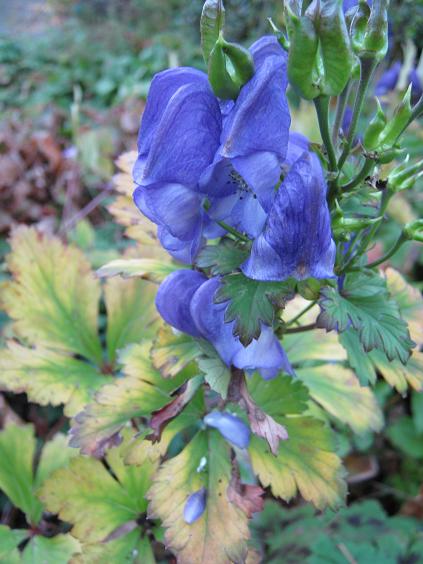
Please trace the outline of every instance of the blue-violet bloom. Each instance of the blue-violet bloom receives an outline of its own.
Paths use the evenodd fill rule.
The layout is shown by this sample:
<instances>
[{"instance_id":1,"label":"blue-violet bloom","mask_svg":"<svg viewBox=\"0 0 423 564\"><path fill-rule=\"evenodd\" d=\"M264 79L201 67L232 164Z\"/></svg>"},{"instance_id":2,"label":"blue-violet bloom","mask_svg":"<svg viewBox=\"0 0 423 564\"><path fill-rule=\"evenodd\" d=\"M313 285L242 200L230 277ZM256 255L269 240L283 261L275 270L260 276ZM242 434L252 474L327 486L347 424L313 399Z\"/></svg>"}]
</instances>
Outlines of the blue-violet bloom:
<instances>
[{"instance_id":1,"label":"blue-violet bloom","mask_svg":"<svg viewBox=\"0 0 423 564\"><path fill-rule=\"evenodd\" d=\"M204 423L209 426L217 429L224 438L231 443L241 449L245 449L249 446L251 433L249 427L238 417L229 413L215 411L208 414L204 417Z\"/></svg>"},{"instance_id":2,"label":"blue-violet bloom","mask_svg":"<svg viewBox=\"0 0 423 564\"><path fill-rule=\"evenodd\" d=\"M191 524L198 520L204 512L206 508L207 498L207 491L204 487L189 496L185 504L183 513L185 522L188 524Z\"/></svg>"}]
</instances>

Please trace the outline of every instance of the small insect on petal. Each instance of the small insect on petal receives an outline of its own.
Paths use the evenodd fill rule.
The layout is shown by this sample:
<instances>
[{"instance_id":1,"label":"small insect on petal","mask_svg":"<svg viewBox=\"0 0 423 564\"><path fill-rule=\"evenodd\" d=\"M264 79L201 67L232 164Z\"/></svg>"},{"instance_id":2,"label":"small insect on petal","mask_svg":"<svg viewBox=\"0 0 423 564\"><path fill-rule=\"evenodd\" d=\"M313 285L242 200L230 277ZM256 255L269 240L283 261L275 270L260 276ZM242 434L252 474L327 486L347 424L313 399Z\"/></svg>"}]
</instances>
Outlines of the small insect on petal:
<instances>
[{"instance_id":1,"label":"small insect on petal","mask_svg":"<svg viewBox=\"0 0 423 564\"><path fill-rule=\"evenodd\" d=\"M191 524L198 520L204 512L206 507L207 495L207 491L204 487L189 496L185 504L184 511L184 519L187 524Z\"/></svg>"},{"instance_id":2,"label":"small insect on petal","mask_svg":"<svg viewBox=\"0 0 423 564\"><path fill-rule=\"evenodd\" d=\"M215 411L216 412L209 413L204 419L205 424L218 430L224 438L236 446L242 449L248 447L250 440L250 428L239 418L231 414L224 412L223 413Z\"/></svg>"}]
</instances>

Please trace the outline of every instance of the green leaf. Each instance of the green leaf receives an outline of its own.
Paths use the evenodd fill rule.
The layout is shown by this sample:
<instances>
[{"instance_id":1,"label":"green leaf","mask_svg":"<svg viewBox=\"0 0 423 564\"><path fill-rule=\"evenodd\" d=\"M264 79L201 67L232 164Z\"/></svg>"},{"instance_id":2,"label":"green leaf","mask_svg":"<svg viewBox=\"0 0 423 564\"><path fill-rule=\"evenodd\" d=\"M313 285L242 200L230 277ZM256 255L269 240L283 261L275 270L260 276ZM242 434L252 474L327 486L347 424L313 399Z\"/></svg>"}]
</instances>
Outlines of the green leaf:
<instances>
[{"instance_id":1,"label":"green leaf","mask_svg":"<svg viewBox=\"0 0 423 564\"><path fill-rule=\"evenodd\" d=\"M67 438L59 434L46 444L41 455L37 470L34 477L34 461L36 450L36 441L32 425L19 426L11 424L0 432L0 487L13 504L24 512L29 523L35 525L39 522L42 512L42 506L34 493L38 487L50 474L55 469L66 464L76 452L67 447Z\"/></svg>"},{"instance_id":2,"label":"green leaf","mask_svg":"<svg viewBox=\"0 0 423 564\"><path fill-rule=\"evenodd\" d=\"M159 372L152 367L150 357L151 342L147 341L138 345L130 346L120 354L119 360L123 365L124 376L101 388L93 402L86 406L84 410L76 416L71 432L71 445L80 448L82 453L100 456L104 453L105 448L119 441L119 432L133 417L148 417L155 411L162 408L171 401L171 394L194 374L188 368L171 379L164 379Z\"/></svg>"},{"instance_id":3,"label":"green leaf","mask_svg":"<svg viewBox=\"0 0 423 564\"><path fill-rule=\"evenodd\" d=\"M229 274L238 268L248 257L249 253L248 249L237 246L233 241L226 239L221 242L220 244L207 246L201 251L196 261L197 267L204 269L210 268L210 271L213 276L221 274Z\"/></svg>"},{"instance_id":4,"label":"green leaf","mask_svg":"<svg viewBox=\"0 0 423 564\"><path fill-rule=\"evenodd\" d=\"M318 325L329 330L335 329L341 333L351 326L357 333L366 352L376 349L384 351L389 360L397 359L406 364L414 344L409 335L407 325L400 316L399 308L395 301L390 298L386 288L385 280L376 274L369 275L353 274L346 277L345 283L341 292L334 288L329 287L322 289L322 297L320 301L321 312L318 318Z\"/></svg>"},{"instance_id":5,"label":"green leaf","mask_svg":"<svg viewBox=\"0 0 423 564\"><path fill-rule=\"evenodd\" d=\"M350 426L355 433L360 434L370 430L379 431L383 426L383 417L375 397L369 388L360 386L359 382L352 371L339 365L331 364L297 369L296 373L298 377L307 387L313 400L323 407L325 411L344 423Z\"/></svg>"},{"instance_id":6,"label":"green leaf","mask_svg":"<svg viewBox=\"0 0 423 564\"><path fill-rule=\"evenodd\" d=\"M11 241L12 252L7 258L7 265L14 277L3 287L2 300L4 308L14 322L14 329L17 335L33 344L53 348L82 356L101 365L102 355L101 346L97 331L97 313L100 290L99 282L95 279L85 258L79 250L70 246L65 246L58 238L43 236L33 228L21 227L14 232Z\"/></svg>"},{"instance_id":7,"label":"green leaf","mask_svg":"<svg viewBox=\"0 0 423 564\"><path fill-rule=\"evenodd\" d=\"M21 561L19 552L17 547L22 541L28 537L29 531L23 530L11 529L4 525L0 525L0 561L9 564L19 564Z\"/></svg>"},{"instance_id":8,"label":"green leaf","mask_svg":"<svg viewBox=\"0 0 423 564\"><path fill-rule=\"evenodd\" d=\"M417 432L423 434L423 392L413 392L411 398L412 412L414 425Z\"/></svg>"},{"instance_id":9,"label":"green leaf","mask_svg":"<svg viewBox=\"0 0 423 564\"><path fill-rule=\"evenodd\" d=\"M11 340L6 349L0 350L0 385L7 390L17 393L26 392L30 400L41 405L65 405L65 414L70 417L76 414L89 402L96 391L112 379L108 376L102 374L92 365L82 360L78 360L66 354L56 352L46 348L33 348L25 347Z\"/></svg>"},{"instance_id":10,"label":"green leaf","mask_svg":"<svg viewBox=\"0 0 423 564\"><path fill-rule=\"evenodd\" d=\"M118 351L130 344L138 342L142 339L153 338L158 326L158 316L154 304L155 290L153 286L144 280L124 280L115 278L107 280L104 289L107 313L107 332L106 336L109 359L112 364L115 362Z\"/></svg>"},{"instance_id":11,"label":"green leaf","mask_svg":"<svg viewBox=\"0 0 423 564\"><path fill-rule=\"evenodd\" d=\"M281 442L277 456L272 455L268 446L263 439L253 436L249 448L249 452L253 469L264 487L270 487L274 495L288 501L300 493L305 500L313 503L319 510L327 506L335 508L343 503L346 491L346 487L343 478L344 473L341 461L334 451L333 437L329 428L320 421L309 417L277 418L287 429L289 438Z\"/></svg>"},{"instance_id":12,"label":"green leaf","mask_svg":"<svg viewBox=\"0 0 423 564\"><path fill-rule=\"evenodd\" d=\"M21 560L22 564L68 564L73 556L81 552L80 543L73 537L69 534L59 534L51 538L47 538L39 535L34 536L26 546L23 551Z\"/></svg>"},{"instance_id":13,"label":"green leaf","mask_svg":"<svg viewBox=\"0 0 423 564\"><path fill-rule=\"evenodd\" d=\"M201 42L204 59L207 64L209 56L218 38L220 31L223 30L225 18L225 11L223 5L223 0L206 0L203 6L200 22Z\"/></svg>"},{"instance_id":14,"label":"green leaf","mask_svg":"<svg viewBox=\"0 0 423 564\"><path fill-rule=\"evenodd\" d=\"M254 338L256 339L260 336L262 323L272 326L275 314L275 308L282 308L293 295L293 285L289 282L261 282L247 278L241 272L226 276L222 279L223 284L216 293L215 303L224 303L230 301L225 312L225 322L235 321L234 330L234 335L239 336L241 343L246 347Z\"/></svg>"},{"instance_id":15,"label":"green leaf","mask_svg":"<svg viewBox=\"0 0 423 564\"><path fill-rule=\"evenodd\" d=\"M220 394L223 400L227 398L228 388L231 377L230 369L226 366L212 345L202 341L201 346L204 354L197 359L199 370L204 374L205 380L212 390Z\"/></svg>"},{"instance_id":16,"label":"green leaf","mask_svg":"<svg viewBox=\"0 0 423 564\"><path fill-rule=\"evenodd\" d=\"M184 333L174 333L172 329L167 325L161 327L151 350L151 358L154 367L159 370L164 378L174 377L183 369L197 358L200 352L199 344L190 336Z\"/></svg>"},{"instance_id":17,"label":"green leaf","mask_svg":"<svg viewBox=\"0 0 423 564\"><path fill-rule=\"evenodd\" d=\"M390 425L387 430L387 435L390 441L402 452L411 458L422 459L423 457L423 433L419 433L415 426L411 417L407 416L403 416Z\"/></svg>"},{"instance_id":18,"label":"green leaf","mask_svg":"<svg viewBox=\"0 0 423 564\"><path fill-rule=\"evenodd\" d=\"M128 564L129 562L133 564L156 564L152 547L147 536L140 536L140 531L138 528L120 538L103 543L91 544L82 544L82 554L74 559L75 564L103 564L107 562L115 564Z\"/></svg>"},{"instance_id":19,"label":"green leaf","mask_svg":"<svg viewBox=\"0 0 423 564\"><path fill-rule=\"evenodd\" d=\"M106 456L107 463L111 470L112 475L101 462L92 458L80 456L73 458L67 468L60 469L53 473L39 491L39 495L49 511L58 514L61 519L72 524L72 535L84 543L101 543L128 522L136 521L146 511L147 503L145 497L147 488L156 469L156 464L146 462L141 469L125 465L121 457L127 443L132 437L131 431L127 428L124 433L124 441L121 446L111 450Z\"/></svg>"},{"instance_id":20,"label":"green leaf","mask_svg":"<svg viewBox=\"0 0 423 564\"><path fill-rule=\"evenodd\" d=\"M309 397L308 390L299 380L295 380L287 376L283 376L269 380L265 380L256 373L251 378L247 378L247 382L248 390L255 401L263 411L277 419L282 418L287 414L292 415L300 414L306 410Z\"/></svg>"},{"instance_id":21,"label":"green leaf","mask_svg":"<svg viewBox=\"0 0 423 564\"><path fill-rule=\"evenodd\" d=\"M231 477L231 467L230 448L217 431L210 430L206 433L200 431L179 455L163 463L153 480L153 484L147 495L150 501L149 510L151 516L160 518L165 528L165 543L177 554L179 562L243 562L247 552L246 542L249 536L247 520L245 513L229 501L227 492ZM202 516L191 525L186 524L183 517L183 511L187 498L202 487L206 487L208 492L206 509ZM203 473L197 470L203 457L208 461Z\"/></svg>"},{"instance_id":22,"label":"green leaf","mask_svg":"<svg viewBox=\"0 0 423 564\"><path fill-rule=\"evenodd\" d=\"M369 355L365 352L358 335L353 329L348 329L342 333L339 338L340 342L347 352L348 356L348 363L355 372L361 384L365 385L369 383L373 385L376 381L376 371Z\"/></svg>"},{"instance_id":23,"label":"green leaf","mask_svg":"<svg viewBox=\"0 0 423 564\"><path fill-rule=\"evenodd\" d=\"M163 281L166 277L177 269L182 267L172 263L150 258L142 258L138 259L119 259L111 261L97 270L97 276L101 278L107 278L119 275L125 278L138 277L152 282L159 283Z\"/></svg>"}]
</instances>

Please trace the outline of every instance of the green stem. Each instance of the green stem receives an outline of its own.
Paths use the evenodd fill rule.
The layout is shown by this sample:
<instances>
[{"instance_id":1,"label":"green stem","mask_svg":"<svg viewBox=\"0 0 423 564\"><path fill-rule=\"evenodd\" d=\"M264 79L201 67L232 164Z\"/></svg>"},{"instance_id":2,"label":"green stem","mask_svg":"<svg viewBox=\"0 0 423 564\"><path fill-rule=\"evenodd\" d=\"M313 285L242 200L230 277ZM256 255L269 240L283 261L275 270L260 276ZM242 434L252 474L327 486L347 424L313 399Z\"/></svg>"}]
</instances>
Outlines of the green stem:
<instances>
[{"instance_id":1,"label":"green stem","mask_svg":"<svg viewBox=\"0 0 423 564\"><path fill-rule=\"evenodd\" d=\"M336 155L329 129L329 96L318 96L314 100L321 136L327 152L329 163L329 171L337 171Z\"/></svg>"},{"instance_id":2,"label":"green stem","mask_svg":"<svg viewBox=\"0 0 423 564\"><path fill-rule=\"evenodd\" d=\"M394 255L399 249L408 239L402 234L397 241L389 251L382 257L373 262L366 265L365 268L370 269L374 268L382 264ZM353 267L348 270L348 272L354 272L362 269L359 267Z\"/></svg>"},{"instance_id":3,"label":"green stem","mask_svg":"<svg viewBox=\"0 0 423 564\"><path fill-rule=\"evenodd\" d=\"M226 223L222 221L217 221L215 222L219 225L224 229L239 239L245 242L251 242L249 238L232 227Z\"/></svg>"},{"instance_id":4,"label":"green stem","mask_svg":"<svg viewBox=\"0 0 423 564\"><path fill-rule=\"evenodd\" d=\"M312 324L286 329L282 332L285 334L292 334L304 332L312 330L316 328L317 327L316 323L312 323Z\"/></svg>"},{"instance_id":5,"label":"green stem","mask_svg":"<svg viewBox=\"0 0 423 564\"><path fill-rule=\"evenodd\" d=\"M361 114L369 84L377 64L376 60L364 58L360 60L361 65L360 72L360 80L356 95L353 112L351 123L344 148L338 163L338 169L341 170L345 162L348 157L353 143L357 128L359 118Z\"/></svg>"},{"instance_id":6,"label":"green stem","mask_svg":"<svg viewBox=\"0 0 423 564\"><path fill-rule=\"evenodd\" d=\"M374 160L367 158L366 159L359 173L351 181L341 187L341 190L344 192L350 191L362 182L369 174L371 170L375 164Z\"/></svg>"},{"instance_id":7,"label":"green stem","mask_svg":"<svg viewBox=\"0 0 423 564\"><path fill-rule=\"evenodd\" d=\"M349 81L343 91L338 98L335 119L332 132L332 137L334 145L336 144L343 119L349 96L351 89L351 81Z\"/></svg>"},{"instance_id":8,"label":"green stem","mask_svg":"<svg viewBox=\"0 0 423 564\"><path fill-rule=\"evenodd\" d=\"M314 300L297 315L293 318L287 322L286 321L286 326L289 326L293 324L312 308L317 302L317 300Z\"/></svg>"}]
</instances>

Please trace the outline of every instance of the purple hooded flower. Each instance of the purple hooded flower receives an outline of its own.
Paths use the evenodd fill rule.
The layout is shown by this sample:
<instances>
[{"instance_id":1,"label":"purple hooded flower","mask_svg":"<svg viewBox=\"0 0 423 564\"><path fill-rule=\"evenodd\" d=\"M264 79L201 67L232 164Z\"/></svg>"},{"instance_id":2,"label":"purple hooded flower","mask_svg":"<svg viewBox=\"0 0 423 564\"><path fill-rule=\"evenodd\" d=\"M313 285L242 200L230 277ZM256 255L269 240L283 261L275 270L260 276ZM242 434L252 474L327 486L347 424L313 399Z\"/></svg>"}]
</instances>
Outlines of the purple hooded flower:
<instances>
[{"instance_id":1,"label":"purple hooded flower","mask_svg":"<svg viewBox=\"0 0 423 564\"><path fill-rule=\"evenodd\" d=\"M161 285L158 291L156 299L156 306L163 319L177 329L196 337L201 337L212 343L225 364L251 372L258 370L264 379L273 378L282 370L292 375L293 370L283 349L270 327L263 325L260 336L257 340L253 340L247 347L243 346L237 337L233 336L233 328L234 322L227 323L223 320L227 304L214 304L214 296L220 285L220 281L216 277L208 280L200 273L190 270L179 270L168 276Z\"/></svg>"},{"instance_id":2,"label":"purple hooded flower","mask_svg":"<svg viewBox=\"0 0 423 564\"><path fill-rule=\"evenodd\" d=\"M248 447L250 442L250 428L238 417L226 412L213 411L204 417L204 423L209 426L217 429L226 440L241 449L244 449Z\"/></svg>"},{"instance_id":3,"label":"purple hooded flower","mask_svg":"<svg viewBox=\"0 0 423 564\"><path fill-rule=\"evenodd\" d=\"M301 280L309 277L320 278L333 277L336 247L331 235L330 215L326 199L326 186L320 164L316 155L310 152L304 152L300 158L293 164L277 193L262 233L255 239L249 259L242 266L242 270L246 276L257 280L270 281L281 281L291 277Z\"/></svg>"},{"instance_id":4,"label":"purple hooded flower","mask_svg":"<svg viewBox=\"0 0 423 564\"><path fill-rule=\"evenodd\" d=\"M207 491L204 487L189 496L185 504L183 513L185 522L188 524L192 524L200 518L204 512L206 508L207 500Z\"/></svg>"},{"instance_id":5,"label":"purple hooded flower","mask_svg":"<svg viewBox=\"0 0 423 564\"><path fill-rule=\"evenodd\" d=\"M272 201L275 187L279 182L281 171L281 165L285 158L287 147L290 116L285 93L287 85L286 60L287 56L274 37L267 36L254 43L250 49L255 65L255 73L251 80L243 87L235 103L224 103L223 127L219 147L213 162L205 171L200 180L200 191L207 195L211 204L209 211L210 217L223 221L253 237L261 231Z\"/></svg>"}]
</instances>

